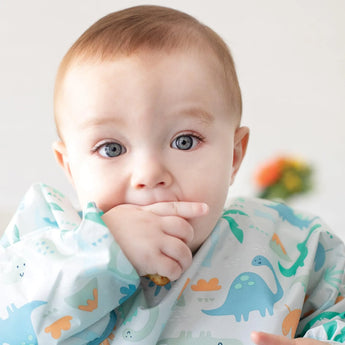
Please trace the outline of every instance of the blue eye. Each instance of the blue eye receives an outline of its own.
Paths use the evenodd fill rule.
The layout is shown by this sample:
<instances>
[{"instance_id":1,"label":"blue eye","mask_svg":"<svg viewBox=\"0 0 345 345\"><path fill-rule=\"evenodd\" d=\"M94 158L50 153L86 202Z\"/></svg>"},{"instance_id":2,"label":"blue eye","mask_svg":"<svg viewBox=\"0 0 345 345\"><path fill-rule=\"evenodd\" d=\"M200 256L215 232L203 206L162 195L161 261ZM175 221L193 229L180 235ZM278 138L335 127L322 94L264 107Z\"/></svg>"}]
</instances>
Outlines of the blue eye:
<instances>
[{"instance_id":1,"label":"blue eye","mask_svg":"<svg viewBox=\"0 0 345 345\"><path fill-rule=\"evenodd\" d=\"M125 147L120 144L115 142L110 142L112 143L106 143L100 146L97 150L98 152L102 157L111 158L117 157L126 152L126 151Z\"/></svg>"},{"instance_id":2,"label":"blue eye","mask_svg":"<svg viewBox=\"0 0 345 345\"><path fill-rule=\"evenodd\" d=\"M194 135L189 135L183 134L185 135L181 135L174 139L171 145L173 149L174 148L180 150L189 150L193 148L202 140Z\"/></svg>"}]
</instances>

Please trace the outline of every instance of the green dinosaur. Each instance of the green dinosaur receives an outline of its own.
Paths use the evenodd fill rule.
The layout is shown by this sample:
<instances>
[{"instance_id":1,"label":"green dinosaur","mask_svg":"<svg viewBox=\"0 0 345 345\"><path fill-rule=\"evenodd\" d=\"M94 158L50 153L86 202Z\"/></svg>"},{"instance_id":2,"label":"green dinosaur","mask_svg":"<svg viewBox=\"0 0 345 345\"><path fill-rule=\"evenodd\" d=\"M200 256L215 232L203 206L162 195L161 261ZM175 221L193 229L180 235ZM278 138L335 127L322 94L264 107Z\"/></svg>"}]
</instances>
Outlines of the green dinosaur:
<instances>
[{"instance_id":1,"label":"green dinosaur","mask_svg":"<svg viewBox=\"0 0 345 345\"><path fill-rule=\"evenodd\" d=\"M308 254L308 250L307 243L313 231L322 226L319 224L315 224L310 230L305 240L297 245L297 249L299 250L300 254L296 261L295 262L290 268L286 268L282 266L280 262L278 262L279 269L281 273L282 274L286 277L290 277L296 274L298 267L303 267L304 265L304 261L306 258Z\"/></svg>"}]
</instances>

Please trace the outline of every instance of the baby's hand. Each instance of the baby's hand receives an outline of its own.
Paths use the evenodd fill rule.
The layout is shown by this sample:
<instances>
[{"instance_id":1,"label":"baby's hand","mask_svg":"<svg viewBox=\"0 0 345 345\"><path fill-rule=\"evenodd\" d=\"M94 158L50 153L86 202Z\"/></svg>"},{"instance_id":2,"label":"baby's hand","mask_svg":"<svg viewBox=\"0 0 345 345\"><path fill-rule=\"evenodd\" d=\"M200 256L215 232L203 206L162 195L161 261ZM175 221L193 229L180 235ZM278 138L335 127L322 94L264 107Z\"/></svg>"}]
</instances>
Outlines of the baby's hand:
<instances>
[{"instance_id":1,"label":"baby's hand","mask_svg":"<svg viewBox=\"0 0 345 345\"><path fill-rule=\"evenodd\" d=\"M126 204L117 206L105 213L102 217L105 222L126 256L141 276L155 273L167 277L171 280L176 280L190 265L192 261L192 254L188 244L193 240L194 234L194 229L186 219L198 217L204 215L208 212L208 208L206 204L194 202L161 202L145 206L141 206Z\"/></svg>"},{"instance_id":2,"label":"baby's hand","mask_svg":"<svg viewBox=\"0 0 345 345\"><path fill-rule=\"evenodd\" d=\"M285 337L262 332L252 332L251 337L253 342L258 345L323 345L327 344L324 342L309 338L298 338L292 339Z\"/></svg>"}]
</instances>

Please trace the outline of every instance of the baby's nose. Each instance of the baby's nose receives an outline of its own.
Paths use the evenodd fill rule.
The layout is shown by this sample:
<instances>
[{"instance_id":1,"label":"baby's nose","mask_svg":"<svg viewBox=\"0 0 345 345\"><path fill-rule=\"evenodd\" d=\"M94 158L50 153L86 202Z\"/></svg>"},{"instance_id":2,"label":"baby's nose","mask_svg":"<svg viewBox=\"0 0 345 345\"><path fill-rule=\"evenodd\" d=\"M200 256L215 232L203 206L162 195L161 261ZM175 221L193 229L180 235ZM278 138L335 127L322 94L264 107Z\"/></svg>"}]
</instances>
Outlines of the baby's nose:
<instances>
[{"instance_id":1,"label":"baby's nose","mask_svg":"<svg viewBox=\"0 0 345 345\"><path fill-rule=\"evenodd\" d=\"M172 181L172 175L164 164L159 160L155 158L150 158L148 159L141 159L134 167L131 180L132 187L136 189L151 189L159 187L166 187L170 185Z\"/></svg>"}]
</instances>

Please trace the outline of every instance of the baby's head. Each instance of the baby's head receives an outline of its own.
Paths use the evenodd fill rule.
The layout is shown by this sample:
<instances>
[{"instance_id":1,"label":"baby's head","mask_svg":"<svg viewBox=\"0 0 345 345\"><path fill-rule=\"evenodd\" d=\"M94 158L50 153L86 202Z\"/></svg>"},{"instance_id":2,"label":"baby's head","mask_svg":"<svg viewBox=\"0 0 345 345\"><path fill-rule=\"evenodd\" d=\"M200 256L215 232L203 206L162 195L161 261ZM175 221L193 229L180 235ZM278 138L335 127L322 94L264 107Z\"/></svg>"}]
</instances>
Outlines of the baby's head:
<instances>
[{"instance_id":1,"label":"baby's head","mask_svg":"<svg viewBox=\"0 0 345 345\"><path fill-rule=\"evenodd\" d=\"M239 121L242 110L241 94L233 60L228 47L219 35L211 29L198 21L193 17L187 14L173 9L157 6L139 6L112 13L102 18L93 25L77 40L64 57L61 63L56 77L55 94L55 119L58 132L63 138L62 122L68 119L60 119L59 102L65 77L69 70L79 64L97 64L116 60L120 57L135 55L141 52L159 52L168 54L175 52L188 52L192 50L201 55L211 55L215 58L214 62L223 74L222 86L226 87L226 96L232 109L231 116Z\"/></svg>"},{"instance_id":2,"label":"baby's head","mask_svg":"<svg viewBox=\"0 0 345 345\"><path fill-rule=\"evenodd\" d=\"M82 206L88 201L94 201L105 212L118 205L127 203L141 205L162 201L199 201L207 203L211 209L208 215L191 222L198 234L195 240L195 246L201 243L212 229L221 213L229 186L233 181L245 153L248 137L248 128L240 127L241 107L241 94L232 58L226 45L218 35L189 15L171 9L154 6L139 6L108 15L89 28L76 42L64 57L57 75L55 93L55 119L61 141L55 143L54 148L57 159L74 185Z\"/></svg>"}]
</instances>

